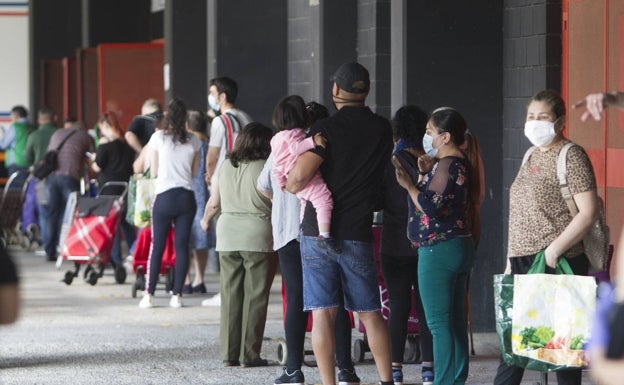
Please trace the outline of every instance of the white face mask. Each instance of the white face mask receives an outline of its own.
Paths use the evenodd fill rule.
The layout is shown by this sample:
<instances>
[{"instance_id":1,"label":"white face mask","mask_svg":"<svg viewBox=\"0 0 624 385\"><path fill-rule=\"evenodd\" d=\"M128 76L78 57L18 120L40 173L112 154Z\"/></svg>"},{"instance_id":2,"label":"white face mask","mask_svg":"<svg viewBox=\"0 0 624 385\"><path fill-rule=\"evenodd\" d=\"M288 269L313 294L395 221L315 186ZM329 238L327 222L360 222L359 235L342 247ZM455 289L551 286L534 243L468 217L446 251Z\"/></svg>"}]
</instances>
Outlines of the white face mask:
<instances>
[{"instance_id":1,"label":"white face mask","mask_svg":"<svg viewBox=\"0 0 624 385\"><path fill-rule=\"evenodd\" d=\"M439 136L443 134L443 133L436 135L435 137L428 134L424 134L422 142L423 144L423 148L427 155L431 157L435 157L438 152L438 148L433 147L433 142L434 138Z\"/></svg>"},{"instance_id":2,"label":"white face mask","mask_svg":"<svg viewBox=\"0 0 624 385\"><path fill-rule=\"evenodd\" d=\"M553 140L556 136L555 126L555 122L553 122L542 120L532 120L525 123L524 132L525 135L534 146L539 147L543 147L549 145Z\"/></svg>"},{"instance_id":3,"label":"white face mask","mask_svg":"<svg viewBox=\"0 0 624 385\"><path fill-rule=\"evenodd\" d=\"M211 93L208 97L208 103L211 109L215 111L215 112L219 111L220 108L219 105L216 100Z\"/></svg>"}]
</instances>

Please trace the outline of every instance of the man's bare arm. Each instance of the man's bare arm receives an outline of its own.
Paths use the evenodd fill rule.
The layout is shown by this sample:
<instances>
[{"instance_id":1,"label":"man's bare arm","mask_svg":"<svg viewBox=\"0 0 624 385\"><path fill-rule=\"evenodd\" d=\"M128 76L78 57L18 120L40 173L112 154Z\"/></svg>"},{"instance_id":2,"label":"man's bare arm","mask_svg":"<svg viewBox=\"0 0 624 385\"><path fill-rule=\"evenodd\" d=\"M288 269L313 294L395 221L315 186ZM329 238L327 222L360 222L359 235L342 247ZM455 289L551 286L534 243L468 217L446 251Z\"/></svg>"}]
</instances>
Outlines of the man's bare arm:
<instances>
[{"instance_id":1,"label":"man's bare arm","mask_svg":"<svg viewBox=\"0 0 624 385\"><path fill-rule=\"evenodd\" d=\"M323 158L315 153L311 152L307 152L302 154L298 157L295 165L288 175L286 186L286 190L294 194L302 190L318 169L323 162Z\"/></svg>"}]
</instances>

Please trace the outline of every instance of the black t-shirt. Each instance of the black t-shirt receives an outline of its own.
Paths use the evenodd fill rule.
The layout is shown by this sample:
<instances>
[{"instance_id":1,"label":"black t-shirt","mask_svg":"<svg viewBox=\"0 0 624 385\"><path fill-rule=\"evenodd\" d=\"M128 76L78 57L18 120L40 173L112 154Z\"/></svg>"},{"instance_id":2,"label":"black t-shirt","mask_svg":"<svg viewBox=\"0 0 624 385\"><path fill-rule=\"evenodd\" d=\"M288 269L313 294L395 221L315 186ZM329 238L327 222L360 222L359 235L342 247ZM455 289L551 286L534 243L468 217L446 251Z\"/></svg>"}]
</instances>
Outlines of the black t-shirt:
<instances>
[{"instance_id":1,"label":"black t-shirt","mask_svg":"<svg viewBox=\"0 0 624 385\"><path fill-rule=\"evenodd\" d=\"M98 182L100 186L109 181L117 181L128 182L133 173L132 167L135 157L135 151L124 141L118 139L111 142L102 144L98 148L96 154L96 163L101 170L98 176Z\"/></svg>"},{"instance_id":2,"label":"black t-shirt","mask_svg":"<svg viewBox=\"0 0 624 385\"><path fill-rule=\"evenodd\" d=\"M18 283L18 278L16 268L7 251L1 241L0 244L0 285L9 285Z\"/></svg>"},{"instance_id":3,"label":"black t-shirt","mask_svg":"<svg viewBox=\"0 0 624 385\"><path fill-rule=\"evenodd\" d=\"M146 145L154 132L156 126L162 117L162 112L158 111L151 114L143 115L136 115L128 127L128 131L134 133L138 138L143 148Z\"/></svg>"},{"instance_id":4,"label":"black t-shirt","mask_svg":"<svg viewBox=\"0 0 624 385\"><path fill-rule=\"evenodd\" d=\"M407 236L408 205L407 201L408 197L407 191L398 184L394 167L390 162L386 167L383 183L383 222L381 244L381 250L382 254L394 256L406 256L413 257L417 256L417 249L413 248ZM417 168L417 159L406 151L399 151L396 156L409 161Z\"/></svg>"},{"instance_id":5,"label":"black t-shirt","mask_svg":"<svg viewBox=\"0 0 624 385\"><path fill-rule=\"evenodd\" d=\"M331 236L337 239L372 242L372 214L378 206L384 170L389 161L392 148L392 132L388 120L374 113L367 107L343 107L335 115L314 124L310 131L310 136L320 132L328 139L327 150L312 150L324 159L320 171L331 193L334 202L331 225ZM306 207L302 227L303 234L307 236L318 236L318 230L315 209L309 201Z\"/></svg>"}]
</instances>

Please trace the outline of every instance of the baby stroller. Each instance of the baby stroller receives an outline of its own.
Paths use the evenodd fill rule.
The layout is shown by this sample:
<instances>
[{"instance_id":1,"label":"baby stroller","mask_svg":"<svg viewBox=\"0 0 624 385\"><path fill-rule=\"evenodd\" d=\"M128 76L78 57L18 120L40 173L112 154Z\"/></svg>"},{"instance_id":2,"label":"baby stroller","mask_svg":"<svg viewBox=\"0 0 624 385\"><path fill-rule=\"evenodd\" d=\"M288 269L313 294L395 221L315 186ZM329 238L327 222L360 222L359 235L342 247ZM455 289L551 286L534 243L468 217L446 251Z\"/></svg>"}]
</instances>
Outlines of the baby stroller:
<instances>
[{"instance_id":1,"label":"baby stroller","mask_svg":"<svg viewBox=\"0 0 624 385\"><path fill-rule=\"evenodd\" d=\"M63 260L74 261L75 270L67 270L63 280L68 286L79 273L81 264L85 264L84 278L90 285L95 285L109 262L113 241L118 229L122 210L127 192L128 182L106 182L96 197L77 197L77 193L72 194L67 203L61 231L61 242L62 246L58 266ZM126 281L126 272L123 265L117 265L115 269L115 281L120 284Z\"/></svg>"},{"instance_id":2,"label":"baby stroller","mask_svg":"<svg viewBox=\"0 0 624 385\"><path fill-rule=\"evenodd\" d=\"M380 260L381 240L381 225L374 224L372 228L375 251L375 259L377 270L382 309L381 310L383 318L387 321L390 313L390 304L386 286L381 270ZM413 305L408 318L407 341L404 362L417 362L420 360L419 329L418 318ZM368 344L366 331L361 321L359 321L358 330L363 333L363 338L354 340L352 356L355 362L363 362L365 357L365 353L370 352L370 348ZM414 300L414 292L412 289L412 304Z\"/></svg>"},{"instance_id":3,"label":"baby stroller","mask_svg":"<svg viewBox=\"0 0 624 385\"><path fill-rule=\"evenodd\" d=\"M9 178L4 187L0 201L0 223L1 235L5 245L18 244L24 248L30 248L30 240L21 230L21 223L22 211L27 189L33 176L26 170L21 170L13 173Z\"/></svg>"},{"instance_id":4,"label":"baby stroller","mask_svg":"<svg viewBox=\"0 0 624 385\"><path fill-rule=\"evenodd\" d=\"M146 277L147 267L151 245L152 236L151 227L147 227L141 229L137 238L136 245L133 255L133 270L136 275L135 281L131 289L132 298L137 298L137 291L144 291L146 287ZM167 237L165 249L162 261L160 274L166 275L166 279L165 288L166 292L170 292L173 288L175 260L174 235L174 229L172 227Z\"/></svg>"}]
</instances>

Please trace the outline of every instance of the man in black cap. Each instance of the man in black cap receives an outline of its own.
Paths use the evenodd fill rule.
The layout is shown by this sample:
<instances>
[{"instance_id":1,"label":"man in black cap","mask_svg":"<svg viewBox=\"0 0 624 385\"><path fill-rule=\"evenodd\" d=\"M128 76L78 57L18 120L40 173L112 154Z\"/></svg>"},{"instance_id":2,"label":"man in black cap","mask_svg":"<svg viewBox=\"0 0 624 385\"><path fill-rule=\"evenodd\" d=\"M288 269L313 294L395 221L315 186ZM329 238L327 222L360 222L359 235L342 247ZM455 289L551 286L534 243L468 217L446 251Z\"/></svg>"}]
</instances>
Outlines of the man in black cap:
<instances>
[{"instance_id":1,"label":"man in black cap","mask_svg":"<svg viewBox=\"0 0 624 385\"><path fill-rule=\"evenodd\" d=\"M392 147L392 132L388 120L374 113L364 104L370 88L369 72L361 65L355 62L342 64L333 76L332 98L338 112L331 117L315 123L310 130L310 136L321 132L329 142L326 148L318 147L300 156L293 170L289 173L287 189L294 194L302 188L319 168L335 202L332 213L331 235L335 243L334 249L323 248L316 242L318 231L314 207L308 203L306 207L302 225L301 249L304 281L304 309L313 312L314 322L312 333L312 342L323 385L335 385L334 353L335 343L333 330L337 307L344 296L345 309L357 312L366 329L369 344L383 385L393 384L388 332L380 311L381 307L374 254L374 247L371 227L373 214L379 194L384 170L390 159ZM352 379L348 370L340 370L338 377L340 385L359 384L359 378Z\"/></svg>"}]
</instances>

